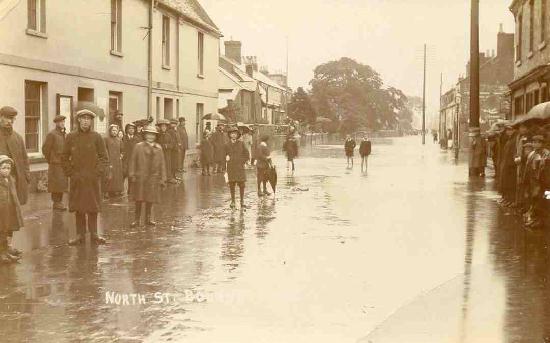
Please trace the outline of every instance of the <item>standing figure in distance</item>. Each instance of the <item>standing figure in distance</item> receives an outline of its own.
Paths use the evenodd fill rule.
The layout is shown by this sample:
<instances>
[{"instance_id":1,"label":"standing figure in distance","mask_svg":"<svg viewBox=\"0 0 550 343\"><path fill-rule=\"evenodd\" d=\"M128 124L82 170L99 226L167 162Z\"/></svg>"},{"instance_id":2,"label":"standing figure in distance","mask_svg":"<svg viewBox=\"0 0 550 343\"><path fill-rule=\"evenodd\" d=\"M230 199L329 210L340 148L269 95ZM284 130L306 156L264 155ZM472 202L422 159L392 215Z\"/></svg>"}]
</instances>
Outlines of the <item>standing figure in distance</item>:
<instances>
[{"instance_id":1,"label":"standing figure in distance","mask_svg":"<svg viewBox=\"0 0 550 343\"><path fill-rule=\"evenodd\" d=\"M202 176L210 175L210 166L213 162L214 154L214 150L212 142L211 144L212 139L212 135L209 131L205 131L201 140L200 145L200 162L202 170Z\"/></svg>"},{"instance_id":2,"label":"standing figure in distance","mask_svg":"<svg viewBox=\"0 0 550 343\"><path fill-rule=\"evenodd\" d=\"M185 160L186 152L188 148L188 135L185 126L185 117L179 117L179 124L177 128L177 131L179 135L180 141L180 154L181 154L179 162L180 162L179 167L180 171L182 172L186 172L185 165Z\"/></svg>"},{"instance_id":3,"label":"standing figure in distance","mask_svg":"<svg viewBox=\"0 0 550 343\"><path fill-rule=\"evenodd\" d=\"M134 123L130 123L125 126L125 134L123 139L122 148L123 152L122 153L123 175L124 179L128 178L129 168L129 163L134 149L137 144L142 140L140 135L136 134L136 126ZM132 181L128 180L128 195L132 194Z\"/></svg>"},{"instance_id":4,"label":"standing figure in distance","mask_svg":"<svg viewBox=\"0 0 550 343\"><path fill-rule=\"evenodd\" d=\"M157 126L159 129L159 133L157 137L157 143L162 146L165 160L166 170L167 175L168 179L167 183L178 183L172 176L172 167L171 160L172 152L176 143L172 140L172 136L168 132L168 126L170 125L170 121L165 119L161 119L157 121Z\"/></svg>"},{"instance_id":5,"label":"standing figure in distance","mask_svg":"<svg viewBox=\"0 0 550 343\"><path fill-rule=\"evenodd\" d=\"M283 145L283 149L286 153L287 159L287 171L290 170L290 165L292 168L292 172L296 171L295 170L295 165L294 160L298 155L298 145L294 134L295 130L292 126L291 129Z\"/></svg>"},{"instance_id":6,"label":"standing figure in distance","mask_svg":"<svg viewBox=\"0 0 550 343\"><path fill-rule=\"evenodd\" d=\"M371 143L368 138L367 135L364 135L362 140L360 144L359 151L361 158L361 172L367 172L368 164L368 158L371 153Z\"/></svg>"},{"instance_id":7,"label":"standing figure in distance","mask_svg":"<svg viewBox=\"0 0 550 343\"><path fill-rule=\"evenodd\" d=\"M62 157L66 136L65 121L65 117L61 115L58 115L54 118L55 128L49 132L42 147L42 152L48 164L48 192L50 192L54 210L59 210L64 211L66 208L62 201L64 193L68 191L68 180L63 171L62 164Z\"/></svg>"},{"instance_id":8,"label":"standing figure in distance","mask_svg":"<svg viewBox=\"0 0 550 343\"><path fill-rule=\"evenodd\" d=\"M350 168L350 160L351 162L351 168L353 167L354 163L353 158L354 152L355 146L356 148L356 143L354 139L352 139L350 135L346 135L346 140L344 146L345 152L347 159L347 167Z\"/></svg>"},{"instance_id":9,"label":"standing figure in distance","mask_svg":"<svg viewBox=\"0 0 550 343\"><path fill-rule=\"evenodd\" d=\"M151 218L153 204L160 203L161 199L162 190L166 185L167 174L166 176L165 158L162 147L156 142L158 131L154 126L148 126L143 129L145 141L138 143L135 147L129 162L129 178L133 185L133 196L135 203L135 220L131 225L132 228L140 225L142 206L145 202L145 224L151 226L157 225Z\"/></svg>"},{"instance_id":10,"label":"standing figure in distance","mask_svg":"<svg viewBox=\"0 0 550 343\"><path fill-rule=\"evenodd\" d=\"M124 188L123 170L122 163L122 143L118 137L119 127L115 124L111 124L109 128L109 136L104 138L105 144L109 158L109 169L104 182L105 187L104 191L106 198L115 198L121 196Z\"/></svg>"},{"instance_id":11,"label":"standing figure in distance","mask_svg":"<svg viewBox=\"0 0 550 343\"><path fill-rule=\"evenodd\" d=\"M267 144L269 137L266 135L261 137L261 141L256 149L257 153L257 160L256 164L257 172L257 187L258 197L265 195L267 196L271 194L267 191L267 186L269 168L271 164L270 154L270 150ZM261 186L263 186L263 193L262 191Z\"/></svg>"}]
</instances>

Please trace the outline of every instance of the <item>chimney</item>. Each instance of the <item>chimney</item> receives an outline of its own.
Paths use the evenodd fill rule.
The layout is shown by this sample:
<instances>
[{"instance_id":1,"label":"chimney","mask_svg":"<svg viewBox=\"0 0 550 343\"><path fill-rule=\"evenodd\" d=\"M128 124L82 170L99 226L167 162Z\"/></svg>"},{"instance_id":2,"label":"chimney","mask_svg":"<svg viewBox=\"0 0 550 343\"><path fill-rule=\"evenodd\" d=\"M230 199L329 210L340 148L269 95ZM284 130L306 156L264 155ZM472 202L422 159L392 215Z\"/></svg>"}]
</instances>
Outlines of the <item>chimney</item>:
<instances>
[{"instance_id":1,"label":"chimney","mask_svg":"<svg viewBox=\"0 0 550 343\"><path fill-rule=\"evenodd\" d=\"M246 72L249 77L253 78L254 76L254 69L252 64L246 64Z\"/></svg>"},{"instance_id":2,"label":"chimney","mask_svg":"<svg viewBox=\"0 0 550 343\"><path fill-rule=\"evenodd\" d=\"M240 64L242 63L241 48L242 46L240 41L236 41L230 40L231 41L226 41L224 42L225 46L225 56Z\"/></svg>"},{"instance_id":3,"label":"chimney","mask_svg":"<svg viewBox=\"0 0 550 343\"><path fill-rule=\"evenodd\" d=\"M244 57L245 67L246 65L246 71L249 76L252 77L254 72L258 72L258 68L257 57L255 56L248 56Z\"/></svg>"}]
</instances>

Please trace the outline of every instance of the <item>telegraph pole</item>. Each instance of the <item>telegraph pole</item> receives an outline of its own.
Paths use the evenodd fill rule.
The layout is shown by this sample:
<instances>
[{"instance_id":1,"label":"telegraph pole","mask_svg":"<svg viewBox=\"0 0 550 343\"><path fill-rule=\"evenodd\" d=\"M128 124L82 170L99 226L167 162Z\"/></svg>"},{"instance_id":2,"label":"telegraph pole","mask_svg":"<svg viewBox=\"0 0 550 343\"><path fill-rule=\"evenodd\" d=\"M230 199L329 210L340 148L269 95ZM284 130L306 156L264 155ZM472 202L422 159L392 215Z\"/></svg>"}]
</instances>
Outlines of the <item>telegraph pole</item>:
<instances>
[{"instance_id":1,"label":"telegraph pole","mask_svg":"<svg viewBox=\"0 0 550 343\"><path fill-rule=\"evenodd\" d=\"M425 107L426 87L426 44L424 44L424 62L423 91L423 99L422 126L422 144L425 145Z\"/></svg>"},{"instance_id":2,"label":"telegraph pole","mask_svg":"<svg viewBox=\"0 0 550 343\"><path fill-rule=\"evenodd\" d=\"M479 90L480 85L479 76L479 0L471 0L471 25L470 58L470 94L469 105L470 109L469 118L469 137L470 144L469 148L470 157L474 157L475 143L479 139L480 129L479 117L480 113L479 102ZM474 175L472 166L473 158L469 158L469 175Z\"/></svg>"}]
</instances>

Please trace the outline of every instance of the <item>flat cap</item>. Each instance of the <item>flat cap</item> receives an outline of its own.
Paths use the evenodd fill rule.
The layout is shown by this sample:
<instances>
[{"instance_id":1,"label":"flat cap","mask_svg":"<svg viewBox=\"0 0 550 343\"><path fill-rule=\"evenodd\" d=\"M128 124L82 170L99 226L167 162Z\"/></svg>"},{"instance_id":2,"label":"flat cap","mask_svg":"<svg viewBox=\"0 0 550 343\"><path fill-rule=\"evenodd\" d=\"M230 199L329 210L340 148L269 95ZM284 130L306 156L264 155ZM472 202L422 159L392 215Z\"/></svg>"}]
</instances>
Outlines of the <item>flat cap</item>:
<instances>
[{"instance_id":1,"label":"flat cap","mask_svg":"<svg viewBox=\"0 0 550 343\"><path fill-rule=\"evenodd\" d=\"M158 132L157 128L151 125L147 125L149 126L144 127L143 132L150 133L158 134Z\"/></svg>"},{"instance_id":2,"label":"flat cap","mask_svg":"<svg viewBox=\"0 0 550 343\"><path fill-rule=\"evenodd\" d=\"M535 141L544 142L545 139L543 135L536 135L532 137L532 140Z\"/></svg>"},{"instance_id":3,"label":"flat cap","mask_svg":"<svg viewBox=\"0 0 550 343\"><path fill-rule=\"evenodd\" d=\"M54 119L53 120L54 123L61 122L59 121L63 121L67 118L65 116L61 115L56 115Z\"/></svg>"},{"instance_id":4,"label":"flat cap","mask_svg":"<svg viewBox=\"0 0 550 343\"><path fill-rule=\"evenodd\" d=\"M176 119L171 119L170 122L172 124L178 124L178 120Z\"/></svg>"},{"instance_id":5,"label":"flat cap","mask_svg":"<svg viewBox=\"0 0 550 343\"><path fill-rule=\"evenodd\" d=\"M9 117L11 118L17 115L18 114L17 110L12 107L8 106L3 106L5 107L0 108L0 116Z\"/></svg>"},{"instance_id":6,"label":"flat cap","mask_svg":"<svg viewBox=\"0 0 550 343\"><path fill-rule=\"evenodd\" d=\"M75 109L76 118L78 118L84 115L87 115L93 117L91 118L95 118L101 110L98 106L91 102L81 101L79 101Z\"/></svg>"},{"instance_id":7,"label":"flat cap","mask_svg":"<svg viewBox=\"0 0 550 343\"><path fill-rule=\"evenodd\" d=\"M170 123L170 121L166 119L160 119L157 121L157 125L169 125Z\"/></svg>"}]
</instances>

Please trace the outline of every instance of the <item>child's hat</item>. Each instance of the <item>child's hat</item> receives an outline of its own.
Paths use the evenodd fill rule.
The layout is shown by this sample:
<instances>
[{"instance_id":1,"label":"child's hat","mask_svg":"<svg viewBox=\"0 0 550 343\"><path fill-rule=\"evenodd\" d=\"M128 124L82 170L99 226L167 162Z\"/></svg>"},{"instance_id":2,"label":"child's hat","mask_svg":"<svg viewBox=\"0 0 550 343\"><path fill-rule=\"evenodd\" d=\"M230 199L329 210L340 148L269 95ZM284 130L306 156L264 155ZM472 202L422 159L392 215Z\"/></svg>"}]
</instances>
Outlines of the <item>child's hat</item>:
<instances>
[{"instance_id":1,"label":"child's hat","mask_svg":"<svg viewBox=\"0 0 550 343\"><path fill-rule=\"evenodd\" d=\"M14 162L13 161L11 158L5 155L0 155L0 165L2 165L4 163L8 162L13 165Z\"/></svg>"}]
</instances>

